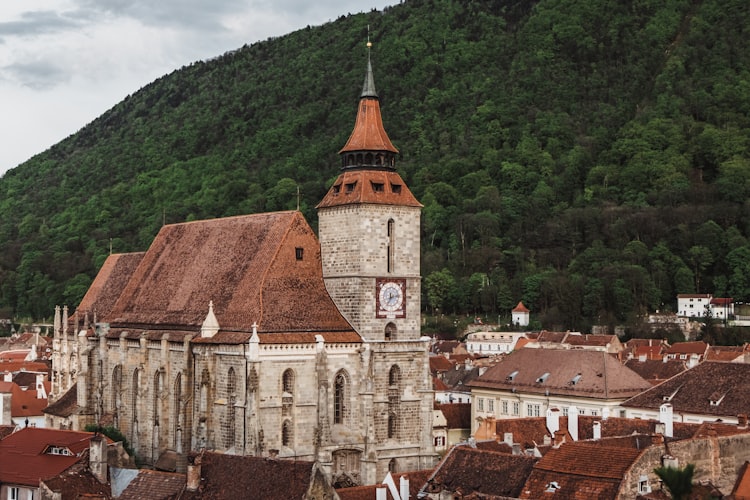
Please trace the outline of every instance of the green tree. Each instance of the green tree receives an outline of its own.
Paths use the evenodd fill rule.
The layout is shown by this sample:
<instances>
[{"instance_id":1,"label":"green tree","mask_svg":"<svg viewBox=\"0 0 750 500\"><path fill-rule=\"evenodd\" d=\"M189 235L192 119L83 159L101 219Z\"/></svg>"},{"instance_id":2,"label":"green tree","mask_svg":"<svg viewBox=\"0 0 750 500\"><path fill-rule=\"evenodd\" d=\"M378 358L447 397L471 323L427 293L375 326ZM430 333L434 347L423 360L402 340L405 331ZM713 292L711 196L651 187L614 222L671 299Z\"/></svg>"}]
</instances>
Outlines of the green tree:
<instances>
[{"instance_id":1,"label":"green tree","mask_svg":"<svg viewBox=\"0 0 750 500\"><path fill-rule=\"evenodd\" d=\"M654 469L654 473L661 479L674 500L687 500L688 497L692 490L692 480L694 473L695 464L687 464L685 467L679 468L664 466Z\"/></svg>"},{"instance_id":2,"label":"green tree","mask_svg":"<svg viewBox=\"0 0 750 500\"><path fill-rule=\"evenodd\" d=\"M428 275L425 279L425 285L428 302L434 313L438 311L444 311L451 291L455 289L456 283L452 273L446 268L436 271Z\"/></svg>"}]
</instances>

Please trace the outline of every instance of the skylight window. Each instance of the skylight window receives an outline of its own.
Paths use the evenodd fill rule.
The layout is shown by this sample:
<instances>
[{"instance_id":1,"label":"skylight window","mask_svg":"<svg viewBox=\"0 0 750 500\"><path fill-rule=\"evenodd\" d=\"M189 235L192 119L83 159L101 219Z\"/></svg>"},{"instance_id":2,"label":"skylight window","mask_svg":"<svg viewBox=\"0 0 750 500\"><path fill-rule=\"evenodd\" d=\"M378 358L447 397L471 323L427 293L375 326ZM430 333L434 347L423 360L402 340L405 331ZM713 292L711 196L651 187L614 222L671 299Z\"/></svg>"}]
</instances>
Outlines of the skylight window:
<instances>
[{"instance_id":1,"label":"skylight window","mask_svg":"<svg viewBox=\"0 0 750 500\"><path fill-rule=\"evenodd\" d=\"M548 372L546 372L540 376L536 381L538 383L543 383L547 380L550 375L550 373Z\"/></svg>"},{"instance_id":2,"label":"skylight window","mask_svg":"<svg viewBox=\"0 0 750 500\"><path fill-rule=\"evenodd\" d=\"M582 376L580 373L576 375L569 381L569 385L575 385L581 380Z\"/></svg>"},{"instance_id":3,"label":"skylight window","mask_svg":"<svg viewBox=\"0 0 750 500\"><path fill-rule=\"evenodd\" d=\"M506 377L506 380L513 381L516 376L517 376L518 372L518 370L516 370L512 372Z\"/></svg>"}]
</instances>

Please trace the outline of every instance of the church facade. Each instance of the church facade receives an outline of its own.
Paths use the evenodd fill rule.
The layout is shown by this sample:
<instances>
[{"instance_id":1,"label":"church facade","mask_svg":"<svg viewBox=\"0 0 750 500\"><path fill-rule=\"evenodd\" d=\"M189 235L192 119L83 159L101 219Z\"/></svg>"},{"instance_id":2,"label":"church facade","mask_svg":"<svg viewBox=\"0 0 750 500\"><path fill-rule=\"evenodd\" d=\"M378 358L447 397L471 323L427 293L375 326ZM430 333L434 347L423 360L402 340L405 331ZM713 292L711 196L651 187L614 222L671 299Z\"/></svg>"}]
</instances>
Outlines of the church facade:
<instances>
[{"instance_id":1,"label":"church facade","mask_svg":"<svg viewBox=\"0 0 750 500\"><path fill-rule=\"evenodd\" d=\"M183 470L189 450L209 449L224 453L317 460L329 471L335 484L373 484L390 471L414 470L432 467L436 461L431 434L433 400L426 339L420 337L420 205L394 168L398 152L384 130L369 60L353 133L341 151L342 172L318 206L319 236L315 235L301 213L294 211L248 215L164 226L146 252L110 255L74 314L58 307L55 313L52 390L47 416L49 426L81 429L90 424L113 425L123 433L143 463L167 470Z\"/></svg>"}]
</instances>

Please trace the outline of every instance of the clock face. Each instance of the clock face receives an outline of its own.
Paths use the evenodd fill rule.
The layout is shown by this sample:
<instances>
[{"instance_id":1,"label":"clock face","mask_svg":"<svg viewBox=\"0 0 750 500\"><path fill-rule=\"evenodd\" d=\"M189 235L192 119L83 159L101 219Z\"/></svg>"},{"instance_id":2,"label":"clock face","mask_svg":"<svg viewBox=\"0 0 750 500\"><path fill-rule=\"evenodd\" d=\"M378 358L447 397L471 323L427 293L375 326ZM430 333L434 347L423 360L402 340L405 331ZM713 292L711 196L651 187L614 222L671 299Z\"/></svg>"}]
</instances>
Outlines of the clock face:
<instances>
[{"instance_id":1,"label":"clock face","mask_svg":"<svg viewBox=\"0 0 750 500\"><path fill-rule=\"evenodd\" d=\"M376 284L377 302L377 317L388 318L401 317L405 317L405 301L404 292L406 283L404 279L378 279Z\"/></svg>"}]
</instances>

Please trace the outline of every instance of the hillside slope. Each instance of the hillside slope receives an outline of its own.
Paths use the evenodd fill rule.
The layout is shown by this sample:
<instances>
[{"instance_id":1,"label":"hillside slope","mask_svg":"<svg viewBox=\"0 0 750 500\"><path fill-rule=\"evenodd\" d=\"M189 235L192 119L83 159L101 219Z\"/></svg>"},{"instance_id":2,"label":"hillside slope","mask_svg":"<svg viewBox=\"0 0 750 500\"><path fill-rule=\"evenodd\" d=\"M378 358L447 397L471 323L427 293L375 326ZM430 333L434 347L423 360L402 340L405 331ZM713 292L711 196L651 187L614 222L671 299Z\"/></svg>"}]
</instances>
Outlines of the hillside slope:
<instances>
[{"instance_id":1,"label":"hillside slope","mask_svg":"<svg viewBox=\"0 0 750 500\"><path fill-rule=\"evenodd\" d=\"M504 314L521 299L547 328L586 328L593 322L629 322L647 310L670 308L679 292L708 292L750 301L750 204L750 46L744 31L750 16L743 1L693 0L539 0L409 1L382 11L344 17L184 67L139 90L76 133L0 178L0 308L7 314L49 318L55 304L76 305L107 253L144 250L164 223L296 207L299 186L303 214L315 226L314 206L338 171L338 152L352 128L366 58L365 39L370 25L376 81L387 131L402 154L397 168L424 205L423 270L426 308L450 312Z\"/></svg>"}]
</instances>

